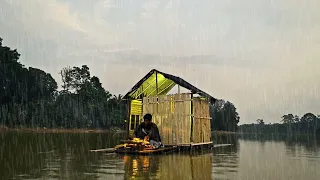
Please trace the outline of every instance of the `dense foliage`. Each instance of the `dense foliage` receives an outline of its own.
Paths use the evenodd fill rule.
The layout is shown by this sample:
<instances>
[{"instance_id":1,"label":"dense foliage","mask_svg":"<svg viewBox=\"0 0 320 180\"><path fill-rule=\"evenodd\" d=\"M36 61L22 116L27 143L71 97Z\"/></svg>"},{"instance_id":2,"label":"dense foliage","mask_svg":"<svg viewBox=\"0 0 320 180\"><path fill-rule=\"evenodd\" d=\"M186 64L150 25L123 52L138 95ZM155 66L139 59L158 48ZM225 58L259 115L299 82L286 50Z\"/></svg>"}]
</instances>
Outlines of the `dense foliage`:
<instances>
[{"instance_id":1,"label":"dense foliage","mask_svg":"<svg viewBox=\"0 0 320 180\"><path fill-rule=\"evenodd\" d=\"M45 127L84 128L86 127L95 128L123 127L126 113L126 106L120 101L121 95L116 96L111 94L102 87L99 78L91 75L88 67L84 65L81 67L65 68L60 72L63 83L61 91L57 91L58 86L56 82L50 74L38 69L30 67L26 68L18 61L20 55L17 50L13 50L8 47L2 45L2 40L0 37L0 124L12 127L22 126L35 127Z\"/></svg>"},{"instance_id":2,"label":"dense foliage","mask_svg":"<svg viewBox=\"0 0 320 180\"><path fill-rule=\"evenodd\" d=\"M211 122L211 128L212 130L223 131L230 131L234 132L237 131L237 125L240 119L239 115L237 112L236 108L232 102L221 100L217 100L217 102L213 105L210 106L210 111L212 119Z\"/></svg>"},{"instance_id":3,"label":"dense foliage","mask_svg":"<svg viewBox=\"0 0 320 180\"><path fill-rule=\"evenodd\" d=\"M320 134L320 115L317 116L310 112L305 114L300 118L299 116L291 114L284 115L283 114L281 122L283 123L265 124L263 119L259 119L257 120L257 124L248 124L240 125L239 130L239 132L246 133L277 133L298 134Z\"/></svg>"}]
</instances>

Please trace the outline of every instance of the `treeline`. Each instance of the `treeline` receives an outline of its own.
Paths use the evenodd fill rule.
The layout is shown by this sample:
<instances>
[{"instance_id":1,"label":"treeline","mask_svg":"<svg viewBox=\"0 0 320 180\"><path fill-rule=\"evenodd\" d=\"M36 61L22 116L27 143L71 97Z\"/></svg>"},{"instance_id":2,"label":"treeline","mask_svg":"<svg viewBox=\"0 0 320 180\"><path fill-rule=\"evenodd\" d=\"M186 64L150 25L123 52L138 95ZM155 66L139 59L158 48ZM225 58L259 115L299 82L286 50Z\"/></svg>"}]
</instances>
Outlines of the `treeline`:
<instances>
[{"instance_id":1,"label":"treeline","mask_svg":"<svg viewBox=\"0 0 320 180\"><path fill-rule=\"evenodd\" d=\"M320 134L320 115L316 115L312 113L306 113L300 118L299 116L291 114L283 115L281 120L280 123L269 124L265 124L264 120L260 119L256 120L257 123L248 124L240 125L239 128L239 132L242 133L270 133L279 134L283 133L290 134Z\"/></svg>"},{"instance_id":2,"label":"treeline","mask_svg":"<svg viewBox=\"0 0 320 180\"><path fill-rule=\"evenodd\" d=\"M121 99L122 95L113 95L103 88L98 77L91 76L89 67L85 65L78 67L69 67L63 68L60 72L62 83L62 90L58 91L58 85L54 78L48 73L36 68L31 67L27 68L19 62L20 55L17 51L2 45L2 40L0 37L0 125L11 127L28 127L65 128L99 128L106 129L114 127L123 128L126 115L128 111L127 106ZM235 132L240 118L235 107L230 101L219 100L209 108L212 117L211 124L212 130L225 131L231 131Z\"/></svg>"},{"instance_id":3,"label":"treeline","mask_svg":"<svg viewBox=\"0 0 320 180\"><path fill-rule=\"evenodd\" d=\"M217 100L215 104L210 106L210 113L212 118L211 121L211 129L214 131L227 131L236 132L237 130L240 117L234 104L228 101L222 100Z\"/></svg>"},{"instance_id":4,"label":"treeline","mask_svg":"<svg viewBox=\"0 0 320 180\"><path fill-rule=\"evenodd\" d=\"M121 95L112 95L102 87L99 78L91 75L88 67L84 65L81 67L69 67L65 68L60 72L63 83L61 92L57 90L58 86L57 83L50 74L36 68L31 67L27 68L18 61L20 56L16 49L14 50L6 46L2 46L2 40L0 37L0 125L11 127L36 127L59 128L100 128L123 127L127 106L121 102Z\"/></svg>"}]
</instances>

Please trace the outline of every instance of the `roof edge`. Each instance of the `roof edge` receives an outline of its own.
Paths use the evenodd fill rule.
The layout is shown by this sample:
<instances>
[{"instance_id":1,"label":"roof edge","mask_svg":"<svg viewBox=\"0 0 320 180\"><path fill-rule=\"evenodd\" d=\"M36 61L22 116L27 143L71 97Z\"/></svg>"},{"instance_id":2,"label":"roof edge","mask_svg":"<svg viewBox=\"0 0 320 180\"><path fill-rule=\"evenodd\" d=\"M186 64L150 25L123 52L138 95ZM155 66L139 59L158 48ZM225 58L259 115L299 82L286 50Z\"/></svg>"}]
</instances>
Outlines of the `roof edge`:
<instances>
[{"instance_id":1,"label":"roof edge","mask_svg":"<svg viewBox=\"0 0 320 180\"><path fill-rule=\"evenodd\" d=\"M173 81L177 84L189 90L194 94L198 94L205 97L209 99L211 103L215 103L216 100L218 100L207 93L194 86L180 77L165 73L160 71L156 69L153 69L148 73L132 87L130 91L124 96L123 95L123 99L128 99L129 94L134 91L138 89L142 84L145 80L146 80L155 72L162 74L164 77Z\"/></svg>"}]
</instances>

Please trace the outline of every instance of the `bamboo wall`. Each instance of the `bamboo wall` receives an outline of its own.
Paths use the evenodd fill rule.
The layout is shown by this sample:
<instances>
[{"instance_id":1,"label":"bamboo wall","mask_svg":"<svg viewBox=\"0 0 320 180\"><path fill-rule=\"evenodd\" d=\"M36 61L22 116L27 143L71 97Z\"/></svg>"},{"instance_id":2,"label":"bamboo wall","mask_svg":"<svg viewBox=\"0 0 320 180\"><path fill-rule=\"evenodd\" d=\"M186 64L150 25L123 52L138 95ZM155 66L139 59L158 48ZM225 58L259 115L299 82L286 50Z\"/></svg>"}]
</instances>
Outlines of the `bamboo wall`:
<instances>
[{"instance_id":1,"label":"bamboo wall","mask_svg":"<svg viewBox=\"0 0 320 180\"><path fill-rule=\"evenodd\" d=\"M143 97L143 114L151 113L153 117L153 122L157 124L162 139L162 143L166 145L184 145L192 143L207 143L211 141L211 128L209 107L209 103L207 100L203 100L199 98L195 98L191 99L191 94L188 93L168 95L163 95L156 97ZM191 117L193 114L193 124ZM191 110L191 100L192 102L192 108Z\"/></svg>"},{"instance_id":2,"label":"bamboo wall","mask_svg":"<svg viewBox=\"0 0 320 180\"><path fill-rule=\"evenodd\" d=\"M199 98L193 98L193 112L194 116L193 121L193 126L192 139L193 143L203 143L210 142L211 140L211 126L210 119L209 102L206 100L202 100Z\"/></svg>"},{"instance_id":3,"label":"bamboo wall","mask_svg":"<svg viewBox=\"0 0 320 180\"><path fill-rule=\"evenodd\" d=\"M153 122L158 126L163 145L164 144L167 145L190 144L191 134L191 94L187 93L180 94L168 95L163 95L156 97L143 97L143 114L151 113L153 117Z\"/></svg>"}]
</instances>

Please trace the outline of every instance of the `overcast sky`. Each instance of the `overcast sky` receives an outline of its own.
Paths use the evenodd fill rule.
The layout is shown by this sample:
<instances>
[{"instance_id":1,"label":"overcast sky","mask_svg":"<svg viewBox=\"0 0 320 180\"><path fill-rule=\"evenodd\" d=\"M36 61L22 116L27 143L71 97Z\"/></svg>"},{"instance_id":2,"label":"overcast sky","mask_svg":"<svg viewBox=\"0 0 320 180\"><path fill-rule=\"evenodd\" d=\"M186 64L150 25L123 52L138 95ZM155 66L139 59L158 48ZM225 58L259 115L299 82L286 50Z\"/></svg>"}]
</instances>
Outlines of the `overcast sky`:
<instances>
[{"instance_id":1,"label":"overcast sky","mask_svg":"<svg viewBox=\"0 0 320 180\"><path fill-rule=\"evenodd\" d=\"M0 0L0 35L4 40L4 44L18 50L21 55L21 63L47 71L60 83L59 70L66 66L75 66L88 65L92 74L98 76L106 89L115 94L124 94L143 76L153 68L179 76L215 97L229 100L235 104L241 117L241 124L254 122L258 118L263 118L267 122L278 122L283 114L290 113L302 115L306 112L320 114L320 0L229 0L153 0L149 1L135 0L116 1L112 0Z\"/></svg>"}]
</instances>

